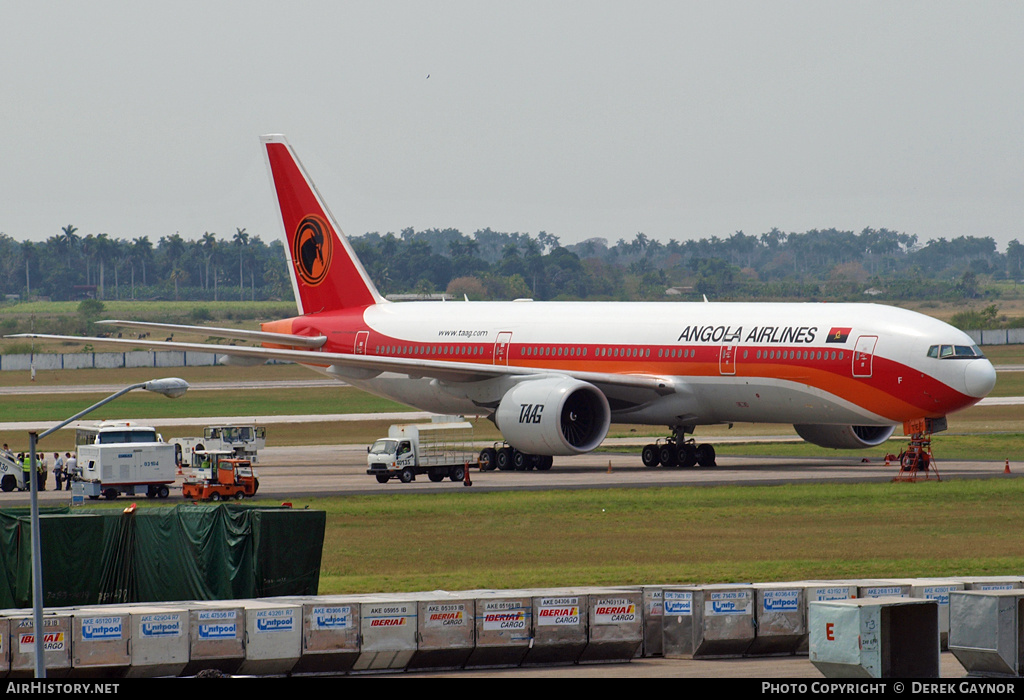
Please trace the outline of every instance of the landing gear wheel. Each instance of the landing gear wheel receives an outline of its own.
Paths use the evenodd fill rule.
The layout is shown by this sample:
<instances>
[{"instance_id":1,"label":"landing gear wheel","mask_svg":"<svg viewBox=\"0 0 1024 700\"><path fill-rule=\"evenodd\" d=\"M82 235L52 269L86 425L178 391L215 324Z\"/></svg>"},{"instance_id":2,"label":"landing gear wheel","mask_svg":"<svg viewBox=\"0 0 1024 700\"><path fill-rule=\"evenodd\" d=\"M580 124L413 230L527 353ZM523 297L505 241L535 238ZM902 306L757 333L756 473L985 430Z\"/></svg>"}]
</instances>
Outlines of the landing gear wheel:
<instances>
[{"instance_id":1,"label":"landing gear wheel","mask_svg":"<svg viewBox=\"0 0 1024 700\"><path fill-rule=\"evenodd\" d=\"M697 448L692 444L688 443L679 447L678 454L679 465L684 468L693 468L697 463Z\"/></svg>"},{"instance_id":2,"label":"landing gear wheel","mask_svg":"<svg viewBox=\"0 0 1024 700\"><path fill-rule=\"evenodd\" d=\"M494 448L486 448L479 454L480 469L484 471L491 471L496 468L497 452Z\"/></svg>"},{"instance_id":3,"label":"landing gear wheel","mask_svg":"<svg viewBox=\"0 0 1024 700\"><path fill-rule=\"evenodd\" d=\"M644 447L641 454L642 461L645 467L657 467L660 462L658 445L650 444Z\"/></svg>"},{"instance_id":4,"label":"landing gear wheel","mask_svg":"<svg viewBox=\"0 0 1024 700\"><path fill-rule=\"evenodd\" d=\"M537 463L537 467L536 467L538 471L547 471L551 469L553 465L553 457L549 455L540 455Z\"/></svg>"},{"instance_id":5,"label":"landing gear wheel","mask_svg":"<svg viewBox=\"0 0 1024 700\"><path fill-rule=\"evenodd\" d=\"M666 467L673 467L677 465L677 459L676 448L674 444L665 444L660 447L658 456L660 464Z\"/></svg>"},{"instance_id":6,"label":"landing gear wheel","mask_svg":"<svg viewBox=\"0 0 1024 700\"><path fill-rule=\"evenodd\" d=\"M415 480L415 475L412 469L407 467L401 470L399 474L399 480L403 483L409 483Z\"/></svg>"},{"instance_id":7,"label":"landing gear wheel","mask_svg":"<svg viewBox=\"0 0 1024 700\"><path fill-rule=\"evenodd\" d=\"M497 451L496 464L498 469L502 471L506 471L514 468L513 459L513 449L508 446Z\"/></svg>"},{"instance_id":8,"label":"landing gear wheel","mask_svg":"<svg viewBox=\"0 0 1024 700\"><path fill-rule=\"evenodd\" d=\"M698 465L704 467L711 467L716 465L715 459L716 455L714 447L709 444L701 444L696 448L697 462Z\"/></svg>"},{"instance_id":9,"label":"landing gear wheel","mask_svg":"<svg viewBox=\"0 0 1024 700\"><path fill-rule=\"evenodd\" d=\"M517 450L514 452L512 460L515 471L527 471L529 467L528 461L529 463L530 456Z\"/></svg>"}]
</instances>

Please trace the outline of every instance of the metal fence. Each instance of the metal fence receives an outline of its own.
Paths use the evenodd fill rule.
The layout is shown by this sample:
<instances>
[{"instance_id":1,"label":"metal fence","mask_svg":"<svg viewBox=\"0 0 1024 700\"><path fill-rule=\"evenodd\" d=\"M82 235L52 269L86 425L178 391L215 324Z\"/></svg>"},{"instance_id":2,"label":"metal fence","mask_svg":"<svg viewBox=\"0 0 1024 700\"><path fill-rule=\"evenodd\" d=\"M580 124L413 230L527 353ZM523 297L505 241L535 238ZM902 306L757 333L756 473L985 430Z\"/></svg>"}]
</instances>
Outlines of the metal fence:
<instances>
[{"instance_id":1,"label":"metal fence","mask_svg":"<svg viewBox=\"0 0 1024 700\"><path fill-rule=\"evenodd\" d=\"M1010 329L986 330L970 330L965 332L979 345L993 345L1024 344L1024 328L1014 328Z\"/></svg>"},{"instance_id":2,"label":"metal fence","mask_svg":"<svg viewBox=\"0 0 1024 700\"><path fill-rule=\"evenodd\" d=\"M194 366L211 366L216 364L222 355L211 353L176 351L130 351L128 352L92 352L57 354L32 354L0 355L0 371L30 371L33 367L37 370L95 369L113 369L151 367L156 368Z\"/></svg>"}]
</instances>

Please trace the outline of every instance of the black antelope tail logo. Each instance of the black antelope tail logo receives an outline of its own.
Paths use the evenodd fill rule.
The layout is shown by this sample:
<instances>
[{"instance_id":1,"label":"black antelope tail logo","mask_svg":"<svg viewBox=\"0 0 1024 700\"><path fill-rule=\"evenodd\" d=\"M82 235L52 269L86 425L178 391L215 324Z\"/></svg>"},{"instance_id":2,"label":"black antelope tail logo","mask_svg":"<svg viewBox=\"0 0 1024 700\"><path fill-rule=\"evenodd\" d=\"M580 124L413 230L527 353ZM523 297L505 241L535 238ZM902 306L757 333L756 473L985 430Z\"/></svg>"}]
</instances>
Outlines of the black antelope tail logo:
<instances>
[{"instance_id":1,"label":"black antelope tail logo","mask_svg":"<svg viewBox=\"0 0 1024 700\"><path fill-rule=\"evenodd\" d=\"M299 277L308 285L317 286L324 280L330 267L333 250L333 237L329 234L330 229L323 219L314 215L306 215L299 224L293 239L293 261Z\"/></svg>"}]
</instances>

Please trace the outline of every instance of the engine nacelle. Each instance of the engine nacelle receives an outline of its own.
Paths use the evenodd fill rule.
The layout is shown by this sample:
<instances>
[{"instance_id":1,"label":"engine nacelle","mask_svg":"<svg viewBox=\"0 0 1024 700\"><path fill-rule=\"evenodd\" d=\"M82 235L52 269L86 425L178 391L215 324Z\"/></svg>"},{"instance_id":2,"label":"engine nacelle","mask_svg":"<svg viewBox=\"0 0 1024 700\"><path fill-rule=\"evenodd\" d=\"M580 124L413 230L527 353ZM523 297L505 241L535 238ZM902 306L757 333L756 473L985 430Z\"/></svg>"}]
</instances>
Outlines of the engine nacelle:
<instances>
[{"instance_id":1,"label":"engine nacelle","mask_svg":"<svg viewBox=\"0 0 1024 700\"><path fill-rule=\"evenodd\" d=\"M877 446L888 440L895 430L895 426L803 425L794 425L795 430L802 439L813 444L824 447L842 449L860 449Z\"/></svg>"},{"instance_id":2,"label":"engine nacelle","mask_svg":"<svg viewBox=\"0 0 1024 700\"><path fill-rule=\"evenodd\" d=\"M610 425L610 407L604 394L591 384L566 377L552 377L524 381L509 390L502 398L495 415L495 423L509 444L522 452L541 455L569 455L585 453L597 448L605 437Z\"/></svg>"}]
</instances>

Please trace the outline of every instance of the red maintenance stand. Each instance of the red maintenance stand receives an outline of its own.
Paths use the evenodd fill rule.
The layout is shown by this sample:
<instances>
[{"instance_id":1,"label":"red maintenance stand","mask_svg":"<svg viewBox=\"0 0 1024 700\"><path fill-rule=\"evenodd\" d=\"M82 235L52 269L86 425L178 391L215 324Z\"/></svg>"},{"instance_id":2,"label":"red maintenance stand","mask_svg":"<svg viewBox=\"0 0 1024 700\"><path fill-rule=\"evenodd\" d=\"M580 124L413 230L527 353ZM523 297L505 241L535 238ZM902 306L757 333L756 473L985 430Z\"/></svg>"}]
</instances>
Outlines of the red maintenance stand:
<instances>
[{"instance_id":1,"label":"red maintenance stand","mask_svg":"<svg viewBox=\"0 0 1024 700\"><path fill-rule=\"evenodd\" d=\"M931 444L931 435L936 432L940 432L947 429L946 417L940 418L925 418L904 422L904 434L911 436L907 448L898 455L900 466L900 471L893 481L898 482L913 482L933 479L941 481L936 461L932 453Z\"/></svg>"}]
</instances>

